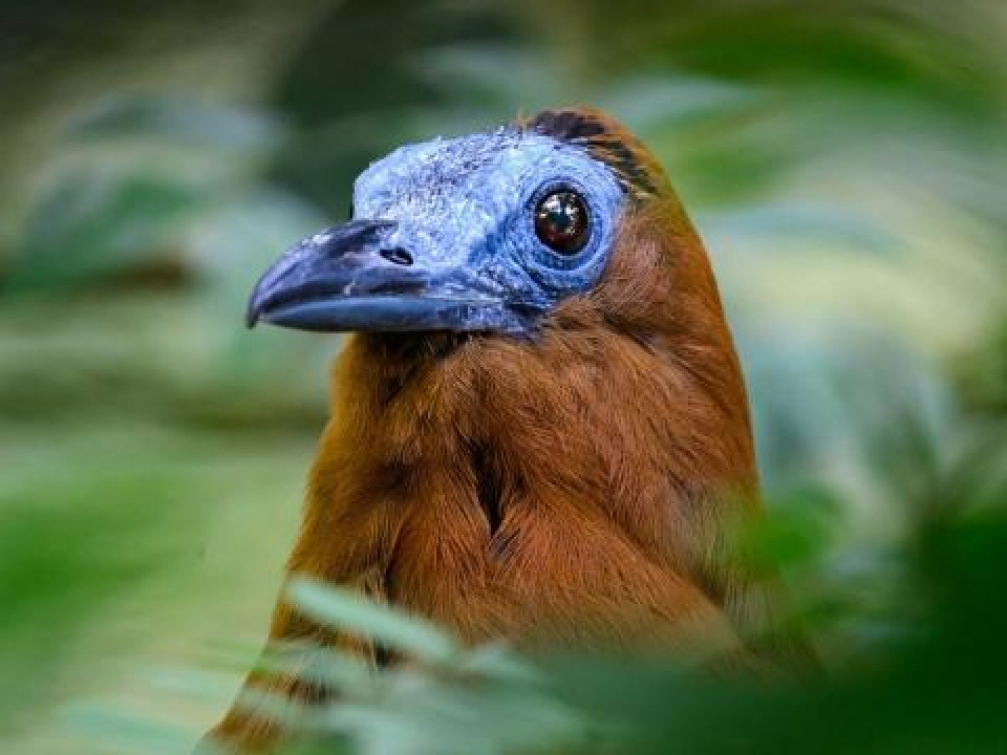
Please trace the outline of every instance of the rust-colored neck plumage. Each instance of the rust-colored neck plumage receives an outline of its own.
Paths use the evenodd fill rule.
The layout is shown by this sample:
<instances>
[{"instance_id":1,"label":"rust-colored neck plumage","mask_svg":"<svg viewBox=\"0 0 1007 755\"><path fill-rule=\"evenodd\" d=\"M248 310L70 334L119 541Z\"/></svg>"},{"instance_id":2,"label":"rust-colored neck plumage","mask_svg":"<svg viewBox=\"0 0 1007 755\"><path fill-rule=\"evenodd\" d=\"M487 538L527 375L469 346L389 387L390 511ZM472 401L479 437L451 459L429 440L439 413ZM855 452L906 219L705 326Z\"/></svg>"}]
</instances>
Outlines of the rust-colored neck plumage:
<instances>
[{"instance_id":1,"label":"rust-colored neck plumage","mask_svg":"<svg viewBox=\"0 0 1007 755\"><path fill-rule=\"evenodd\" d=\"M747 404L741 375L706 255L676 201L666 194L628 211L605 279L591 294L565 301L529 339L493 335L357 336L351 338L334 371L333 416L313 471L307 526L325 526L334 497L341 511L353 510L348 498L373 511L388 507L360 560L376 564L391 600L445 622L472 638L537 631L525 623L553 623L543 632L561 635L579 620L575 610L535 582L532 562L521 583L501 585L509 561L537 551L526 542L540 538L546 521L557 522L565 538L576 539L605 528L632 554L695 583L715 603L731 602L732 583L721 553L725 495L753 492L756 482ZM593 568L581 562L550 567L546 558L537 574L560 585L572 578L563 569ZM533 614L507 608L538 602Z\"/></svg>"}]
</instances>

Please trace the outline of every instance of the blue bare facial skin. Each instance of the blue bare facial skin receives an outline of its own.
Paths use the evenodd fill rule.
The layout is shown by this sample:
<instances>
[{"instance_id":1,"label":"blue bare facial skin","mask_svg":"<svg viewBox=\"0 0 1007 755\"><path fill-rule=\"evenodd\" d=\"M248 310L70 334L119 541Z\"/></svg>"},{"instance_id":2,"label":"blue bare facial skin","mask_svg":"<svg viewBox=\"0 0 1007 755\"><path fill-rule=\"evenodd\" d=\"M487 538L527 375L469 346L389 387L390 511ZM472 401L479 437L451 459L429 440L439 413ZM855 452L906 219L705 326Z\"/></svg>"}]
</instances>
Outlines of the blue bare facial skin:
<instances>
[{"instance_id":1,"label":"blue bare facial skin","mask_svg":"<svg viewBox=\"0 0 1007 755\"><path fill-rule=\"evenodd\" d=\"M605 271L626 197L611 169L579 147L543 135L508 126L493 132L404 146L369 167L355 182L352 221L312 235L284 253L259 281L248 304L247 321L250 327L261 321L285 327L326 332L363 331L375 332L476 331L527 334L564 298L591 290ZM543 221L555 232L578 233L577 243L558 248L553 235L540 232Z\"/></svg>"}]
</instances>

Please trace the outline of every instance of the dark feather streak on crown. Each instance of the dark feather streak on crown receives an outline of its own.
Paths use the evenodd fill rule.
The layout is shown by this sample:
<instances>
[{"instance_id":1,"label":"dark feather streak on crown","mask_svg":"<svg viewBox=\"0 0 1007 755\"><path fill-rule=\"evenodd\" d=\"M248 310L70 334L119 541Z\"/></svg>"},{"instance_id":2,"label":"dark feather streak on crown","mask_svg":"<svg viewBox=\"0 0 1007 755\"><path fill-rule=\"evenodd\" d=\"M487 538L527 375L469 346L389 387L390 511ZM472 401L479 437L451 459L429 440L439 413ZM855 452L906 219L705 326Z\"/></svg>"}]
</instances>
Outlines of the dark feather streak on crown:
<instances>
[{"instance_id":1,"label":"dark feather streak on crown","mask_svg":"<svg viewBox=\"0 0 1007 755\"><path fill-rule=\"evenodd\" d=\"M658 193L646 165L636 151L643 148L633 137L629 137L598 113L585 110L565 109L544 111L534 116L523 124L523 128L586 149L592 156L608 165L612 169L620 183L629 194L640 198Z\"/></svg>"}]
</instances>

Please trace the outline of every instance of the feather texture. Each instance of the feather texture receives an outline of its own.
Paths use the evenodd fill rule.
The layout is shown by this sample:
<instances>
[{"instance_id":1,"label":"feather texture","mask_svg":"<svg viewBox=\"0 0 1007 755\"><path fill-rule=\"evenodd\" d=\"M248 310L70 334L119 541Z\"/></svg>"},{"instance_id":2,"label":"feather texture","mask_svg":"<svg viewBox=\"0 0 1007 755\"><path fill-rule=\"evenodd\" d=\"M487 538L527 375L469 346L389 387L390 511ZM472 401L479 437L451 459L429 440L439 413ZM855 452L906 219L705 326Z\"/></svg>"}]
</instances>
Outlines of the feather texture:
<instances>
[{"instance_id":1,"label":"feather texture","mask_svg":"<svg viewBox=\"0 0 1007 755\"><path fill-rule=\"evenodd\" d=\"M728 536L734 521L757 513L757 477L744 383L706 252L658 164L637 139L598 111L553 111L519 125L582 146L614 169L634 199L623 216L613 254L601 281L590 292L564 300L546 317L533 337L477 334L366 334L351 336L332 373L331 414L311 473L304 521L287 569L359 589L450 628L468 643L504 637L532 650L547 647L687 652L701 640L738 649L749 624L765 622L769 598L731 561ZM216 731L221 738L249 746L269 741L273 732L250 715L232 712ZM353 642L323 635L281 603L273 620L271 638L314 637L324 642ZM254 678L250 682L297 694L290 680Z\"/></svg>"}]
</instances>

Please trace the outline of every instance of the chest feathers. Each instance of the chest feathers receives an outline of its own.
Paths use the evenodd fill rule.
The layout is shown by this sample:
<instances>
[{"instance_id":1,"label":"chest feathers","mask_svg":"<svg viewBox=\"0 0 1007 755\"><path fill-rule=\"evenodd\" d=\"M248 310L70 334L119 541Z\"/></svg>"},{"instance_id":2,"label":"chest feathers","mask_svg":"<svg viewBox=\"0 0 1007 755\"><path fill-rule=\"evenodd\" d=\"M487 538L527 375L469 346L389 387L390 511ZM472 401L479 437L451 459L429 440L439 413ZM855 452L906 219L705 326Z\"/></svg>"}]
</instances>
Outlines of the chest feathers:
<instances>
[{"instance_id":1,"label":"chest feathers","mask_svg":"<svg viewBox=\"0 0 1007 755\"><path fill-rule=\"evenodd\" d=\"M325 574L335 564L369 575L387 600L447 625L471 641L507 635L528 642L612 643L637 648L677 641L682 632L720 622L717 609L732 585L719 562L720 496L753 484L747 422L738 433L724 431L735 420L694 374L674 368L660 347L591 328L562 329L528 342L433 336L419 343L360 336L350 342L336 367L333 411L312 476L305 528L318 528L313 539L339 544L353 553L309 554L309 563L291 565L340 582L357 574Z\"/></svg>"},{"instance_id":2,"label":"chest feathers","mask_svg":"<svg viewBox=\"0 0 1007 755\"><path fill-rule=\"evenodd\" d=\"M332 412L311 477L304 530L289 566L343 584L365 578L391 602L445 624L470 640L509 635L530 642L608 642L640 649L651 641L662 647L685 627L722 622L722 616L745 611L738 577L726 559L727 518L748 510L756 482L746 396L738 365L705 255L693 238L636 233L634 229L662 227L661 218L643 217L626 221L623 239L636 253L616 257L596 293L564 302L532 339L476 335L359 335L351 337L334 370Z\"/></svg>"}]
</instances>

